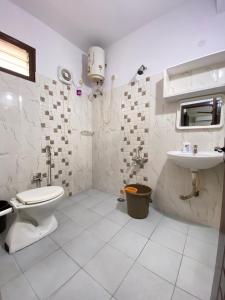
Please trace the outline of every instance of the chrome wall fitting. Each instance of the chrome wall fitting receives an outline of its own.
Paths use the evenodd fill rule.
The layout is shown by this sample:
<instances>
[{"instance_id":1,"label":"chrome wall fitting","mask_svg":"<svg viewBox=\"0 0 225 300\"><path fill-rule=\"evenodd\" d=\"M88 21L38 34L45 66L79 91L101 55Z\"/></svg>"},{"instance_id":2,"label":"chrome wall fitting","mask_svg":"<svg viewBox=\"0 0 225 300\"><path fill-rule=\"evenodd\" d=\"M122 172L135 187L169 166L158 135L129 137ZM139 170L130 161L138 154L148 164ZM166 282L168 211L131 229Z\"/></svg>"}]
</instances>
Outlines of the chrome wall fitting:
<instances>
[{"instance_id":1,"label":"chrome wall fitting","mask_svg":"<svg viewBox=\"0 0 225 300\"><path fill-rule=\"evenodd\" d=\"M33 175L32 180L32 184L36 184L37 189L39 187L41 187L42 176L41 173L36 173L38 174Z\"/></svg>"},{"instance_id":2,"label":"chrome wall fitting","mask_svg":"<svg viewBox=\"0 0 225 300\"><path fill-rule=\"evenodd\" d=\"M136 152L136 156L132 157L132 159L134 166L138 166L143 167L143 165L149 160L147 159L143 157L142 158L141 152L143 149L143 147L139 146L137 150L134 152Z\"/></svg>"}]
</instances>

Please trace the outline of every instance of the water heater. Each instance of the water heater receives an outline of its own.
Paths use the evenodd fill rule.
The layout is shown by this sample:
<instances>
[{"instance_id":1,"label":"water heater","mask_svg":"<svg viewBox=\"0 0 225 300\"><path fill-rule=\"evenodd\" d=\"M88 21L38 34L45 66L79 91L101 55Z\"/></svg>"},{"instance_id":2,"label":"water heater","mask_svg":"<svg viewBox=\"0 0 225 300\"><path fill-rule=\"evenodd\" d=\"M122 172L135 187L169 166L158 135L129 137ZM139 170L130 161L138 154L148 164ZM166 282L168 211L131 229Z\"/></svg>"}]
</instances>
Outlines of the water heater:
<instances>
[{"instance_id":1,"label":"water heater","mask_svg":"<svg viewBox=\"0 0 225 300\"><path fill-rule=\"evenodd\" d=\"M95 82L104 80L105 66L105 54L104 49L103 49L99 47L95 46L88 49L88 77L91 81L95 81Z\"/></svg>"}]
</instances>

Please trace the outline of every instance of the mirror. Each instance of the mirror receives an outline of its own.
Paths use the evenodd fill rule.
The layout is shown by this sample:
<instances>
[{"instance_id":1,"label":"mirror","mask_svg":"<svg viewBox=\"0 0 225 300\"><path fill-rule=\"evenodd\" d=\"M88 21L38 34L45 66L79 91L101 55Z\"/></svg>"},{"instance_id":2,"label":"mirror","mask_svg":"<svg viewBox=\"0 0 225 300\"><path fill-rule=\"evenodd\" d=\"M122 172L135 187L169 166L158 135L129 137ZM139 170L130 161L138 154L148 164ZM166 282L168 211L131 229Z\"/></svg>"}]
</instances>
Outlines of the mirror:
<instances>
[{"instance_id":1,"label":"mirror","mask_svg":"<svg viewBox=\"0 0 225 300\"><path fill-rule=\"evenodd\" d=\"M213 96L206 96L203 98L198 98L190 102L185 102L181 103L177 112L177 129L189 129L212 128L218 128L223 126L223 95L215 95Z\"/></svg>"}]
</instances>

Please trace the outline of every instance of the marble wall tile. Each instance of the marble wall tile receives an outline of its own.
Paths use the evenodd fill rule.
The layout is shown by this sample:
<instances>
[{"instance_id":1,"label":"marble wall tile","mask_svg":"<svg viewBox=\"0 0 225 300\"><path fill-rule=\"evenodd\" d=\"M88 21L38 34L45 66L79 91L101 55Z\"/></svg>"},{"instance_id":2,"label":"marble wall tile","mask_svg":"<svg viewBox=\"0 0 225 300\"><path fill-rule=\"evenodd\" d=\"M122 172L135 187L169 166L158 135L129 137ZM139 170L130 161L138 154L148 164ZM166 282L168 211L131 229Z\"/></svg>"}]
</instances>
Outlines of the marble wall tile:
<instances>
[{"instance_id":1,"label":"marble wall tile","mask_svg":"<svg viewBox=\"0 0 225 300\"><path fill-rule=\"evenodd\" d=\"M8 199L9 199L15 195L18 191L17 186L17 171L16 173L17 165L17 155L13 154L11 155L7 154L5 155L1 155L0 158L0 167L1 165L0 172L0 193L1 200Z\"/></svg>"},{"instance_id":2,"label":"marble wall tile","mask_svg":"<svg viewBox=\"0 0 225 300\"><path fill-rule=\"evenodd\" d=\"M166 103L163 98L162 81L162 73L145 79L134 84L112 89L91 103L86 95L77 97L74 88L69 89L61 83L39 75L36 83L29 82L19 78L0 72L0 135L1 139L0 148L0 197L7 200L18 192L32 187L31 178L36 172L41 172L44 177L42 185L46 184L47 167L46 163L47 157L43 150L49 143L53 151L53 184L63 185L68 195L90 188L93 184L95 188L117 194L125 182L137 182L150 185L153 189L153 197L154 205L164 212L187 220L217 227L219 223L222 194L223 166L200 172L201 188L200 196L187 201L180 201L179 195L190 191L191 187L190 172L176 166L167 159L166 151L180 149L183 142L188 141L199 145L200 150L213 150L214 145L223 145L224 130L178 131L175 126L177 103ZM143 139L144 152L148 157L148 161L144 168L138 171L130 177L134 169L126 166L126 162L131 164L131 153L133 148L138 147ZM84 136L80 133L85 130L94 132L94 136ZM124 137L129 137L131 145L124 145ZM137 131L130 133L137 124ZM131 120L125 122L124 115ZM120 152L123 147L127 147L124 152ZM125 130L120 130L123 125ZM141 140L136 139L141 136Z\"/></svg>"},{"instance_id":3,"label":"marble wall tile","mask_svg":"<svg viewBox=\"0 0 225 300\"><path fill-rule=\"evenodd\" d=\"M198 144L200 150L213 150L214 146L219 145L223 145L224 129L210 130L176 130L176 113L178 103L167 103L163 98L163 74L158 74L150 77L146 83L144 79L138 83L141 89L147 87L146 95L139 94L134 85L128 85L109 91L104 97L100 97L93 102L93 128L95 132L93 140L93 186L102 190L119 194L119 190L123 185L123 178L120 171L123 166L124 153L121 154L120 150L122 138L118 124L122 123L123 109L120 104L124 99L124 91L127 92L125 97L132 96L127 99L127 103L131 102L133 97L138 100L149 103L149 107L144 107L141 102L138 105L137 111L148 116L146 124L148 131L148 136L144 138L146 142L146 151L148 154L148 161L144 169L144 173L131 179L135 182L146 183L153 188L153 204L160 210L165 213L189 221L219 227L222 196L223 174L223 166L221 165L209 170L202 170L200 173L200 181L201 189L199 198L193 198L187 201L180 200L179 195L185 193L189 193L191 189L191 175L189 171L178 167L168 160L166 153L170 150L180 150L184 141L189 141L193 144ZM109 106L109 95L116 95ZM125 178L130 174L129 170L125 170ZM149 181L142 182L145 175ZM128 153L126 153L125 158L129 159ZM117 122L112 121L117 116ZM104 123L104 118L109 121Z\"/></svg>"},{"instance_id":4,"label":"marble wall tile","mask_svg":"<svg viewBox=\"0 0 225 300\"><path fill-rule=\"evenodd\" d=\"M200 171L200 187L201 189L199 198L193 198L187 201L183 201L179 199L179 194L188 193L191 189L191 175L189 170L178 167L167 159L166 152L170 150L180 150L183 142L186 141L199 145L199 150L213 150L216 145L223 145L224 129L208 130L210 129L198 130L177 130L175 126L176 118L176 112L178 103L166 103L163 98L162 93L162 75L161 74L151 77L151 86L153 98L150 120L150 142L149 146L150 152L150 159L149 172L150 176L154 181L153 185L155 205L162 211L189 221L206 224L211 226L218 227L220 220L220 215L222 199L223 167L222 165L212 169Z\"/></svg>"},{"instance_id":5,"label":"marble wall tile","mask_svg":"<svg viewBox=\"0 0 225 300\"><path fill-rule=\"evenodd\" d=\"M146 163L141 166L135 165L131 158L135 157L138 153L138 149L140 149L141 156L148 160L149 153L148 149L150 113L150 102L148 98L150 91L150 83L146 79L135 82L131 82L129 86L125 86L123 89L121 101L121 115L120 142L120 163L121 165L120 172L123 179L121 185L136 183L148 184L148 178L147 165Z\"/></svg>"},{"instance_id":6,"label":"marble wall tile","mask_svg":"<svg viewBox=\"0 0 225 300\"><path fill-rule=\"evenodd\" d=\"M67 196L72 196L72 177L68 174L72 174L72 149L71 124L70 124L72 116L72 103L74 90L70 87L51 79L39 76L38 84L40 93L40 112L41 140L41 151L45 156L46 163L49 163L49 158L47 157L46 146L50 146L52 155L51 159L52 173L52 185L59 185L63 186ZM47 166L45 165L41 175L45 177L49 170Z\"/></svg>"},{"instance_id":7,"label":"marble wall tile","mask_svg":"<svg viewBox=\"0 0 225 300\"><path fill-rule=\"evenodd\" d=\"M1 140L0 147L0 158L1 162L0 175L0 193L1 199L8 199L13 196L18 192L24 190L24 187L28 188L32 187L31 182L32 172L35 173L38 159L40 154L40 140L41 136L39 114L40 110L38 96L38 90L35 83L26 81L22 79L6 74L0 72L0 136Z\"/></svg>"},{"instance_id":8,"label":"marble wall tile","mask_svg":"<svg viewBox=\"0 0 225 300\"><path fill-rule=\"evenodd\" d=\"M92 137L90 136L82 136L80 132L80 130L73 130L72 135L73 145L73 149L72 170L73 174L72 178L73 182L73 194L75 194L81 191L89 189L92 185Z\"/></svg>"},{"instance_id":9,"label":"marble wall tile","mask_svg":"<svg viewBox=\"0 0 225 300\"><path fill-rule=\"evenodd\" d=\"M142 148L142 154L148 160L148 146L149 132L148 128L150 115L149 112L150 105L149 100L150 88L149 81L143 80L135 83L133 82L126 86L114 89L100 97L93 102L93 126L95 133L93 141L93 185L103 190L109 191L118 194L120 193L120 189L126 184L139 182L140 183L148 183L148 174L144 164L143 169L133 165L132 156L140 145Z\"/></svg>"},{"instance_id":10,"label":"marble wall tile","mask_svg":"<svg viewBox=\"0 0 225 300\"><path fill-rule=\"evenodd\" d=\"M122 177L119 172L120 168L120 145L121 111L120 107L123 88L118 88L113 90L101 97L99 97L93 101L92 111L93 125L93 129L95 133L93 137L93 186L101 190L118 194L120 190Z\"/></svg>"},{"instance_id":11,"label":"marble wall tile","mask_svg":"<svg viewBox=\"0 0 225 300\"><path fill-rule=\"evenodd\" d=\"M2 142L0 144L0 199L9 199L20 191L36 187L31 183L33 175L39 172L42 174L42 185L46 185L48 172L46 152L44 150L47 144L51 146L52 154L52 183L63 186L67 196L79 191L90 188L92 184L92 137L80 137L80 131L85 130L92 131L91 104L86 94L81 97L76 96L76 92L74 87L69 87L57 81L56 81L38 74L36 83L30 82L17 77L0 72L0 137ZM78 133L77 136L73 134L74 129Z\"/></svg>"}]
</instances>

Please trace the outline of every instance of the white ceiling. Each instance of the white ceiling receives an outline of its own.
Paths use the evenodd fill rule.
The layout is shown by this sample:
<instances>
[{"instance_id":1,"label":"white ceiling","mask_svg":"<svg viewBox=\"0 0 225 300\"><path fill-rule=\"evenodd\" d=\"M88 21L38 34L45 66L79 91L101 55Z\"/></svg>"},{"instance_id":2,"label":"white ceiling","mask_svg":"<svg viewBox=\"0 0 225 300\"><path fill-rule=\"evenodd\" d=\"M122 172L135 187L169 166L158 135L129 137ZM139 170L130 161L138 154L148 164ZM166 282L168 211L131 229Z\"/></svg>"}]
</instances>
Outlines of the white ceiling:
<instances>
[{"instance_id":1,"label":"white ceiling","mask_svg":"<svg viewBox=\"0 0 225 300\"><path fill-rule=\"evenodd\" d=\"M186 0L37 0L11 0L13 3L27 11L45 23L53 29L65 37L70 41L85 51L91 45L98 45L103 47L107 47L124 36L144 25L150 21L171 10Z\"/></svg>"},{"instance_id":2,"label":"white ceiling","mask_svg":"<svg viewBox=\"0 0 225 300\"><path fill-rule=\"evenodd\" d=\"M216 0L217 9L218 13L225 11L225 0Z\"/></svg>"}]
</instances>

